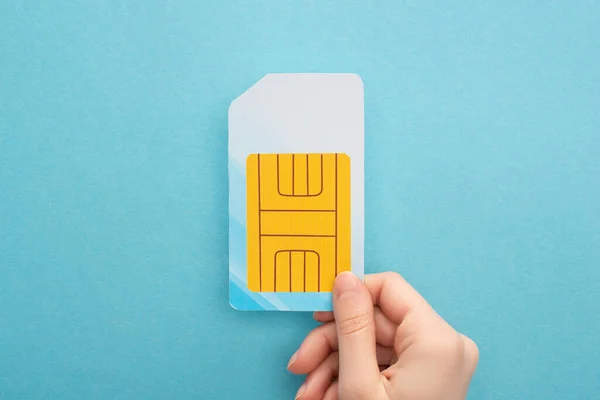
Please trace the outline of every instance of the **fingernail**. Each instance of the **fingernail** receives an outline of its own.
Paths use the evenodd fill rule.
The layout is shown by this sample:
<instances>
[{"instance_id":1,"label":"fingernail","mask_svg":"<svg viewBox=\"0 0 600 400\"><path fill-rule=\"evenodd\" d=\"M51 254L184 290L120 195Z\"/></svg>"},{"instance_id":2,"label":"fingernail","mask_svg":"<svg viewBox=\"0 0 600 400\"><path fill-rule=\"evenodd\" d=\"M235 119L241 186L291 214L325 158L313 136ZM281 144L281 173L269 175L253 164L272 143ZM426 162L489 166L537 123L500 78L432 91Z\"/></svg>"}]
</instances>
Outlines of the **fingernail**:
<instances>
[{"instance_id":1,"label":"fingernail","mask_svg":"<svg viewBox=\"0 0 600 400\"><path fill-rule=\"evenodd\" d=\"M295 400L299 399L304 393L306 389L306 383L303 383L299 389L295 397Z\"/></svg>"},{"instance_id":2,"label":"fingernail","mask_svg":"<svg viewBox=\"0 0 600 400\"><path fill-rule=\"evenodd\" d=\"M348 271L344 271L338 275L335 281L334 285L334 289L336 297L340 299L344 293L353 292L359 288L359 280L353 273Z\"/></svg>"},{"instance_id":3,"label":"fingernail","mask_svg":"<svg viewBox=\"0 0 600 400\"><path fill-rule=\"evenodd\" d=\"M298 353L298 351L296 351L291 357L288 363L287 369L288 367L288 370L290 366L296 361Z\"/></svg>"}]
</instances>

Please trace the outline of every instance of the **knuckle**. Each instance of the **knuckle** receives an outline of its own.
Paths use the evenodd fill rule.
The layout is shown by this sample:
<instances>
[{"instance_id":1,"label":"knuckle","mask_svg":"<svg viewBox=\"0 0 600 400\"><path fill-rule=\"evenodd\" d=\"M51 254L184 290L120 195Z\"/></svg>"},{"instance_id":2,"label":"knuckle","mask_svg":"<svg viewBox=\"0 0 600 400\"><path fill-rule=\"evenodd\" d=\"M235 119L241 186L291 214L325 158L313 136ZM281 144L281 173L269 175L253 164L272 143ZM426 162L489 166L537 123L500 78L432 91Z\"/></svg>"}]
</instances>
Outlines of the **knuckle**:
<instances>
[{"instance_id":1,"label":"knuckle","mask_svg":"<svg viewBox=\"0 0 600 400\"><path fill-rule=\"evenodd\" d=\"M430 352L438 357L440 357L450 363L460 362L463 358L464 352L464 342L459 335L455 333L440 334L430 338L428 345Z\"/></svg>"},{"instance_id":2,"label":"knuckle","mask_svg":"<svg viewBox=\"0 0 600 400\"><path fill-rule=\"evenodd\" d=\"M454 338L445 338L444 340L440 340L438 344L438 350L442 354L451 359L457 360L461 358L464 351L464 346L462 342Z\"/></svg>"},{"instance_id":3,"label":"knuckle","mask_svg":"<svg viewBox=\"0 0 600 400\"><path fill-rule=\"evenodd\" d=\"M477 366L479 359L479 349L476 343L472 339L465 335L462 336L464 343L464 353L465 359L469 366L473 368Z\"/></svg>"},{"instance_id":4,"label":"knuckle","mask_svg":"<svg viewBox=\"0 0 600 400\"><path fill-rule=\"evenodd\" d=\"M479 350L475 342L470 338L460 333L449 327L446 329L442 328L435 333L427 336L423 343L426 346L428 354L438 360L440 364L452 369L458 368L472 375L476 369L479 359Z\"/></svg>"},{"instance_id":5,"label":"knuckle","mask_svg":"<svg viewBox=\"0 0 600 400\"><path fill-rule=\"evenodd\" d=\"M479 349L473 340L462 334L455 333L440 336L433 340L429 343L432 354L435 354L445 360L447 364L456 366L461 365L465 366L470 370L474 370L478 364L479 356Z\"/></svg>"},{"instance_id":6,"label":"knuckle","mask_svg":"<svg viewBox=\"0 0 600 400\"><path fill-rule=\"evenodd\" d=\"M369 329L371 320L371 315L368 313L360 312L350 314L344 318L340 319L338 323L338 331L340 335L345 336L349 336Z\"/></svg>"}]
</instances>

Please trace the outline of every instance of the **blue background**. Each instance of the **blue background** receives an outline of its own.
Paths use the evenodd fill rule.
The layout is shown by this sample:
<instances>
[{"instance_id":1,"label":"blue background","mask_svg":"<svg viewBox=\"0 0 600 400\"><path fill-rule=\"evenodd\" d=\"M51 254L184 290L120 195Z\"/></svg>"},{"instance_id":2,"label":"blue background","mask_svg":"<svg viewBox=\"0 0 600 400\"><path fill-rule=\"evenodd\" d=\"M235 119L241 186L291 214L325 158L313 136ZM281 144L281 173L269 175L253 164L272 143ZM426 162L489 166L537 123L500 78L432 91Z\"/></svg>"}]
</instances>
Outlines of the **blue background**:
<instances>
[{"instance_id":1,"label":"blue background","mask_svg":"<svg viewBox=\"0 0 600 400\"><path fill-rule=\"evenodd\" d=\"M91 1L2 2L0 13L0 399L291 399L301 381L285 372L287 360L313 324L308 314L242 313L229 309L227 251L227 109L230 101L268 72L358 72L363 78L366 94L366 272L393 270L403 273L456 328L475 338L481 349L481 363L472 385L472 399L587 399L600 397L600 137L600 3L593 1L448 2L420 1L355 2L341 1Z\"/></svg>"}]
</instances>

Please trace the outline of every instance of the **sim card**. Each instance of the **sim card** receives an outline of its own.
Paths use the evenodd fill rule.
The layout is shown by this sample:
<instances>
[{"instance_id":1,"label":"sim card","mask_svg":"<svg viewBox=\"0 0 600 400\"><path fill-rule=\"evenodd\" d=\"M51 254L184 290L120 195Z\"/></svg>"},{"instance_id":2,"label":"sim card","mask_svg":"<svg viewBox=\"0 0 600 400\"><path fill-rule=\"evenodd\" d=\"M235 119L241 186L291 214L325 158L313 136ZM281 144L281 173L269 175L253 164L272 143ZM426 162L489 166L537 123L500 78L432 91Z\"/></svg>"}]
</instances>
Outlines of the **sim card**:
<instances>
[{"instance_id":1,"label":"sim card","mask_svg":"<svg viewBox=\"0 0 600 400\"><path fill-rule=\"evenodd\" d=\"M356 74L268 74L232 102L229 111L229 251L230 305L237 310L325 311L332 310L332 290L335 277L343 271L351 271L362 279L364 271L364 100L362 79Z\"/></svg>"}]
</instances>

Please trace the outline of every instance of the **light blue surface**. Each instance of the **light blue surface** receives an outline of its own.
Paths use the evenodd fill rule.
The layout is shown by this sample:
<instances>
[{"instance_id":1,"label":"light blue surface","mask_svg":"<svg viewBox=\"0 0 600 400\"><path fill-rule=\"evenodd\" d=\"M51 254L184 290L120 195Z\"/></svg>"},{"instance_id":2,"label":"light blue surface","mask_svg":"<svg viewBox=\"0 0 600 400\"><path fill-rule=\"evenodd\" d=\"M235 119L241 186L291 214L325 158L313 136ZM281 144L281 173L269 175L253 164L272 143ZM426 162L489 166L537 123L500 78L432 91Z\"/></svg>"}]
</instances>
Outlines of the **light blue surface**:
<instances>
[{"instance_id":1,"label":"light blue surface","mask_svg":"<svg viewBox=\"0 0 600 400\"><path fill-rule=\"evenodd\" d=\"M252 1L2 2L0 13L0 399L290 399L301 381L285 373L286 360L312 325L308 314L235 312L228 305L227 238L227 109L229 102L267 72L358 72L365 83L366 125L366 272L394 269L403 273L452 324L478 341L482 359L472 386L472 399L593 399L600 394L600 3L591 0L567 2L441 2L426 1L340 2Z\"/></svg>"}]
</instances>

